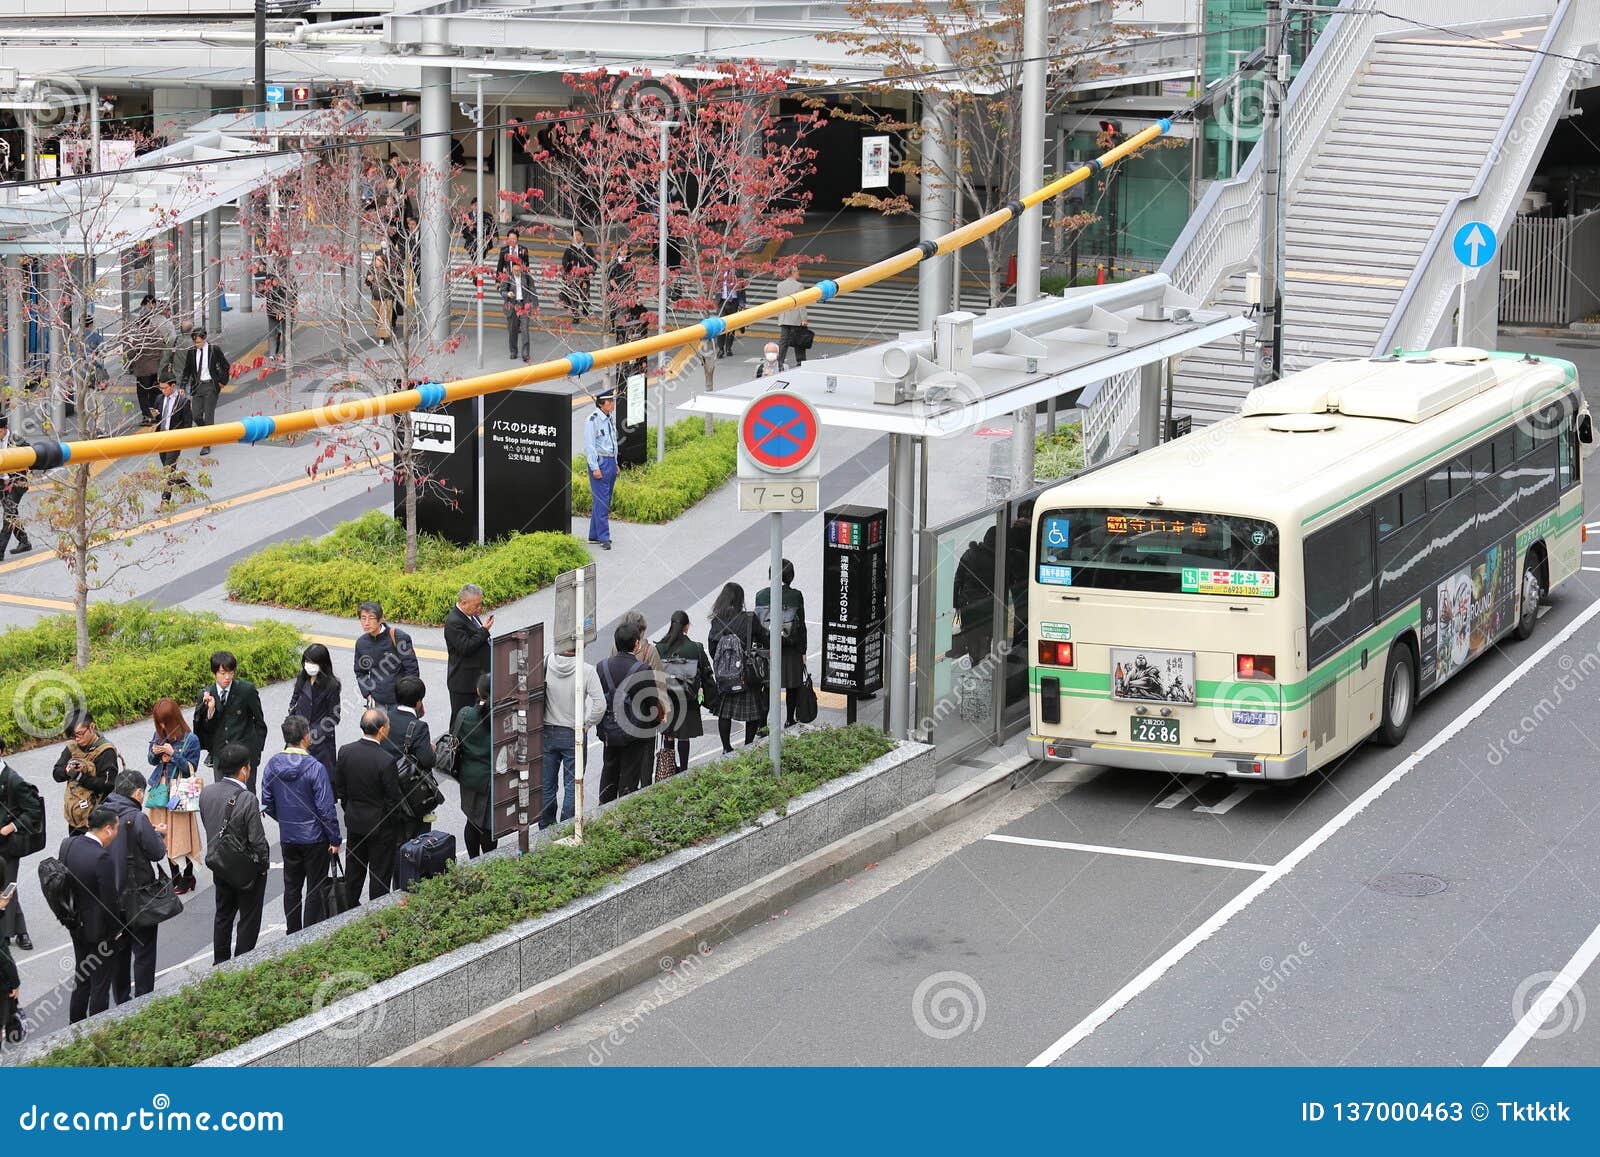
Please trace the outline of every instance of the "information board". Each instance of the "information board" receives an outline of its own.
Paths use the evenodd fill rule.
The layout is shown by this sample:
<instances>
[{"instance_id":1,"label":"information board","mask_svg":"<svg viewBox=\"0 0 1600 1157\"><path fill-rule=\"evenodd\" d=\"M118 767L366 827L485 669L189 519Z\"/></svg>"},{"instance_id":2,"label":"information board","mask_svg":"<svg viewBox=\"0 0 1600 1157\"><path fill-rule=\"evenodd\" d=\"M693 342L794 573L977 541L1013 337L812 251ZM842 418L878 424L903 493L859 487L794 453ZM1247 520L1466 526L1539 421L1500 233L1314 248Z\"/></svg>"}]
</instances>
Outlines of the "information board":
<instances>
[{"instance_id":1,"label":"information board","mask_svg":"<svg viewBox=\"0 0 1600 1157\"><path fill-rule=\"evenodd\" d=\"M461 546L478 543L479 468L477 422L479 399L466 399L446 403L428 411L418 411L396 420L410 421L419 482L417 489L417 523L420 532L438 535ZM405 521L405 478L397 476L393 485L395 518Z\"/></svg>"},{"instance_id":2,"label":"information board","mask_svg":"<svg viewBox=\"0 0 1600 1157\"><path fill-rule=\"evenodd\" d=\"M572 408L567 394L519 389L486 398L483 450L484 536L486 541L516 533L543 531L571 531Z\"/></svg>"},{"instance_id":3,"label":"information board","mask_svg":"<svg viewBox=\"0 0 1600 1157\"><path fill-rule=\"evenodd\" d=\"M824 518L822 690L862 696L880 690L883 684L883 635L887 610L886 510L844 505L827 511Z\"/></svg>"}]
</instances>

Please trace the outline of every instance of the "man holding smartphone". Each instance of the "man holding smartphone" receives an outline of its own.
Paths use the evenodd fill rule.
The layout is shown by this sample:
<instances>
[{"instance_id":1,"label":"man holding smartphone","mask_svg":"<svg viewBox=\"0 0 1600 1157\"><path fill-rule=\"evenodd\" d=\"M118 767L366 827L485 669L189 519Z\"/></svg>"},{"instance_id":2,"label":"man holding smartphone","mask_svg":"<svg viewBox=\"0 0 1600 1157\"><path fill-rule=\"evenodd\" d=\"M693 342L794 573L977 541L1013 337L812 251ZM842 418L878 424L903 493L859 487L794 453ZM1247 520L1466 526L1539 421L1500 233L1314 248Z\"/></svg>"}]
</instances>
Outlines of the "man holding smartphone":
<instances>
[{"instance_id":1,"label":"man holding smartphone","mask_svg":"<svg viewBox=\"0 0 1600 1157\"><path fill-rule=\"evenodd\" d=\"M0 757L0 891L10 891L14 896L21 860L44 846L45 818L42 796ZM13 937L19 950L30 951L33 947L19 898L14 898L0 910L0 950L5 949Z\"/></svg>"},{"instance_id":2,"label":"man holding smartphone","mask_svg":"<svg viewBox=\"0 0 1600 1157\"><path fill-rule=\"evenodd\" d=\"M122 763L114 747L99 734L92 717L87 711L76 711L68 715L64 730L67 743L51 773L56 781L66 784L64 811L69 836L86 834L88 814L103 803L114 787Z\"/></svg>"}]
</instances>

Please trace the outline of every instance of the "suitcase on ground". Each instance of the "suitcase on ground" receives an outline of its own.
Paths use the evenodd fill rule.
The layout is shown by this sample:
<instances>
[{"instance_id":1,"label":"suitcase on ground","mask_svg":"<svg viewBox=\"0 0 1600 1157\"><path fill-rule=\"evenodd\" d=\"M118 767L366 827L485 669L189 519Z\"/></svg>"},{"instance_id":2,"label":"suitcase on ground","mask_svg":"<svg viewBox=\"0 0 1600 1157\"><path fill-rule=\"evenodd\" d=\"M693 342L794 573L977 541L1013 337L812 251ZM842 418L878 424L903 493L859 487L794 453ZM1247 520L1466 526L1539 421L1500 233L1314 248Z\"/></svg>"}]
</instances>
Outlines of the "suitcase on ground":
<instances>
[{"instance_id":1,"label":"suitcase on ground","mask_svg":"<svg viewBox=\"0 0 1600 1157\"><path fill-rule=\"evenodd\" d=\"M396 861L396 889L403 891L420 881L443 873L456 860L456 838L446 832L432 831L422 834L408 841L400 848Z\"/></svg>"}]
</instances>

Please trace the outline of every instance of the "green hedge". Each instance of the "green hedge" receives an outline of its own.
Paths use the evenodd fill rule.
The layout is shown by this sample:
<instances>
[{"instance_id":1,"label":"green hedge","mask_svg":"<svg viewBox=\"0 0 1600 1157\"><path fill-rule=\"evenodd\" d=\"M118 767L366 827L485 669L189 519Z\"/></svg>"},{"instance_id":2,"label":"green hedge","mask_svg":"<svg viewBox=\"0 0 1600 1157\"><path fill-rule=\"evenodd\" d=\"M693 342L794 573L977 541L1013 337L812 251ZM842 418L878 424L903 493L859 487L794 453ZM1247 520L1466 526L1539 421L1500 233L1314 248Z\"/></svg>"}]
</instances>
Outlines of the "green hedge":
<instances>
[{"instance_id":1,"label":"green hedge","mask_svg":"<svg viewBox=\"0 0 1600 1157\"><path fill-rule=\"evenodd\" d=\"M103 729L148 717L155 700L167 695L191 704L210 679L209 656L218 649L231 650L239 659L239 675L261 685L291 677L298 668L303 641L296 629L286 623L264 622L248 628L228 625L216 614L154 609L142 603L97 603L89 610L90 664L83 670L74 669L76 626L72 614L53 616L33 626L0 631L0 703L12 704L12 710L0 712L0 735L12 750L60 740L60 724L68 707L86 705Z\"/></svg>"},{"instance_id":2,"label":"green hedge","mask_svg":"<svg viewBox=\"0 0 1600 1157\"><path fill-rule=\"evenodd\" d=\"M1082 468L1084 461L1081 424L1075 422L1059 426L1054 434L1044 434L1036 440L1034 477L1039 480L1058 479Z\"/></svg>"},{"instance_id":3,"label":"green hedge","mask_svg":"<svg viewBox=\"0 0 1600 1157\"><path fill-rule=\"evenodd\" d=\"M184 1066L194 1064L312 1013L318 986L333 976L360 976L361 983L340 987L346 995L599 890L631 868L738 829L822 783L857 770L888 752L894 743L873 727L857 725L798 734L784 741L782 778L773 778L765 752L747 751L634 794L586 825L581 848L547 842L526 855L462 865L423 883L399 905L367 914L333 933L251 968L213 974L122 1019L53 1051L35 1064L70 1066Z\"/></svg>"},{"instance_id":4,"label":"green hedge","mask_svg":"<svg viewBox=\"0 0 1600 1157\"><path fill-rule=\"evenodd\" d=\"M441 626L466 582L482 587L486 606L493 607L521 598L553 582L557 575L590 562L587 549L570 534L551 532L516 535L495 543L463 547L433 535L418 536L418 569L412 574L403 573L405 537L403 525L383 511L375 511L340 525L323 538L273 545L230 568L225 585L229 598L353 617L361 600L378 599L391 621Z\"/></svg>"},{"instance_id":5,"label":"green hedge","mask_svg":"<svg viewBox=\"0 0 1600 1157\"><path fill-rule=\"evenodd\" d=\"M622 470L613 492L611 517L620 521L657 524L671 521L728 480L737 468L737 422L716 422L712 435L706 437L703 417L693 417L671 424L667 430L667 449L662 462L655 462L654 430L650 431L647 463ZM586 461L582 455L574 455L572 485L574 512L588 514L592 505Z\"/></svg>"}]
</instances>

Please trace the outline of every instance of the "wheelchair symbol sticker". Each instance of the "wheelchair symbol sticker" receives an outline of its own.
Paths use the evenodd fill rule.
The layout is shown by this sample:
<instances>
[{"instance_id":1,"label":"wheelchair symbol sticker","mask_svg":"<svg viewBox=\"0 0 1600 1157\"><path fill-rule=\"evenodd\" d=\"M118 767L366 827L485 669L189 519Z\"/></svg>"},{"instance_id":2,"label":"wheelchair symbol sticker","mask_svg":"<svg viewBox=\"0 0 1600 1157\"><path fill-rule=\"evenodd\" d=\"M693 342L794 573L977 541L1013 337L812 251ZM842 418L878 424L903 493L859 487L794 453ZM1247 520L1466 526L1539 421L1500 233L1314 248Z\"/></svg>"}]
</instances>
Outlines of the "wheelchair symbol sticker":
<instances>
[{"instance_id":1,"label":"wheelchair symbol sticker","mask_svg":"<svg viewBox=\"0 0 1600 1157\"><path fill-rule=\"evenodd\" d=\"M1063 518L1046 518L1045 523L1045 545L1049 548L1064 550L1070 545L1070 520Z\"/></svg>"}]
</instances>

